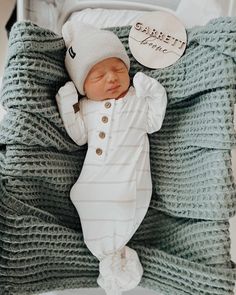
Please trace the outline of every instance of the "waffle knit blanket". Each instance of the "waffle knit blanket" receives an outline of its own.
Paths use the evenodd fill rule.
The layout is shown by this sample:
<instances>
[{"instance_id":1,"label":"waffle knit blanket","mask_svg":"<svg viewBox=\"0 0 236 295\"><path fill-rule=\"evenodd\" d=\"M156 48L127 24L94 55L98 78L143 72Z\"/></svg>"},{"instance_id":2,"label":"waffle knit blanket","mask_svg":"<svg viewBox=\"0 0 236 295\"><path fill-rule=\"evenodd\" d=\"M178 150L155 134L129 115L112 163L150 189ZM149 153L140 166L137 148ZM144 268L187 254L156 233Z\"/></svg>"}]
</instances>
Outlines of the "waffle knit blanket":
<instances>
[{"instance_id":1,"label":"waffle knit blanket","mask_svg":"<svg viewBox=\"0 0 236 295\"><path fill-rule=\"evenodd\" d=\"M236 146L236 138L233 126L233 108L236 98L236 18L222 18L211 21L208 25L188 30L188 45L184 56L172 66L161 70L150 70L139 64L133 59L128 48L128 34L131 27L111 28L125 45L131 59L131 77L139 70L159 80L168 92L168 107L162 130L150 135L150 153L153 188L152 200L147 214L140 227L128 245L137 251L144 269L144 273L140 285L166 295L232 295L236 274L235 267L230 258L229 218L235 214L236 205L235 188L231 166L231 149ZM6 66L1 97L1 102L8 112L0 126L0 295L36 294L55 289L97 287L98 261L85 246L78 215L69 198L69 190L79 175L86 152L86 146L79 147L70 139L65 130L56 105L55 96L58 90L68 79L64 66L65 47L62 38L51 32L36 26L28 21L14 25L10 37L8 61Z\"/></svg>"}]
</instances>

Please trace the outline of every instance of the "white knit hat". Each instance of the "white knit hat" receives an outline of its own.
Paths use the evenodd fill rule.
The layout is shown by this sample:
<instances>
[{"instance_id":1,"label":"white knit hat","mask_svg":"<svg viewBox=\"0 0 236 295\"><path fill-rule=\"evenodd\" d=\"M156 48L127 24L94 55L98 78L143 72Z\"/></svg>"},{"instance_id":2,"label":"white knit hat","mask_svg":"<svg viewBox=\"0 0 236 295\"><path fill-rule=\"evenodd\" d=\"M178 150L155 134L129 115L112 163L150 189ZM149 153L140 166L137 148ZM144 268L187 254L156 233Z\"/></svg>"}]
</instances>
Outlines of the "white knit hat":
<instances>
[{"instance_id":1,"label":"white knit hat","mask_svg":"<svg viewBox=\"0 0 236 295\"><path fill-rule=\"evenodd\" d=\"M84 82L89 72L94 65L99 62L107 58L116 57L122 60L126 65L129 71L130 66L130 62L124 46L117 36L113 32L105 30L98 29L90 25L81 22L75 21L69 21L64 24L62 28L62 35L66 45L67 49L65 60L65 65L70 77L74 83L78 90L81 95L84 95Z\"/></svg>"}]
</instances>

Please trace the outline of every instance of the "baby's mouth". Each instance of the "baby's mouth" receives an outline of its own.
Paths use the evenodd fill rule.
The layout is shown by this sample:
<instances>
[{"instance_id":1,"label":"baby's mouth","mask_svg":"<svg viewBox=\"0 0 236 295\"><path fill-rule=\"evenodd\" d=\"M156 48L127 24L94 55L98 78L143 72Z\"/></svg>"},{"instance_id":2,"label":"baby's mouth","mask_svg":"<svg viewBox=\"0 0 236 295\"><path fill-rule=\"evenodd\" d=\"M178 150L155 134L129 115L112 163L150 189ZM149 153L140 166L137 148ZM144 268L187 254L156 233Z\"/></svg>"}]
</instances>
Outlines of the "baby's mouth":
<instances>
[{"instance_id":1,"label":"baby's mouth","mask_svg":"<svg viewBox=\"0 0 236 295\"><path fill-rule=\"evenodd\" d=\"M120 86L121 85L118 85L114 86L108 89L107 91L113 91L117 90Z\"/></svg>"}]
</instances>

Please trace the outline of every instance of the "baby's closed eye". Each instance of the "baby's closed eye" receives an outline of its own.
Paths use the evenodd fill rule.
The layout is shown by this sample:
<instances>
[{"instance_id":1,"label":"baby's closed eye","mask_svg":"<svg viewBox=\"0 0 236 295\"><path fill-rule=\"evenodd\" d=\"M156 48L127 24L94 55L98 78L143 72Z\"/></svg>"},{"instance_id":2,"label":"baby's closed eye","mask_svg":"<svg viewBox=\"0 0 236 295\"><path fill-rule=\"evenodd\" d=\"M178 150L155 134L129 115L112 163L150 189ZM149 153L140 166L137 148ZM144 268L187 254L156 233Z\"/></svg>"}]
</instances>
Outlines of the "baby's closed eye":
<instances>
[{"instance_id":1,"label":"baby's closed eye","mask_svg":"<svg viewBox=\"0 0 236 295\"><path fill-rule=\"evenodd\" d=\"M95 74L97 75L93 75L91 78L91 80L96 81L102 79L104 76L104 74Z\"/></svg>"},{"instance_id":2,"label":"baby's closed eye","mask_svg":"<svg viewBox=\"0 0 236 295\"><path fill-rule=\"evenodd\" d=\"M120 68L116 68L115 71L121 73L119 72L123 72L127 69L124 67L118 67Z\"/></svg>"}]
</instances>

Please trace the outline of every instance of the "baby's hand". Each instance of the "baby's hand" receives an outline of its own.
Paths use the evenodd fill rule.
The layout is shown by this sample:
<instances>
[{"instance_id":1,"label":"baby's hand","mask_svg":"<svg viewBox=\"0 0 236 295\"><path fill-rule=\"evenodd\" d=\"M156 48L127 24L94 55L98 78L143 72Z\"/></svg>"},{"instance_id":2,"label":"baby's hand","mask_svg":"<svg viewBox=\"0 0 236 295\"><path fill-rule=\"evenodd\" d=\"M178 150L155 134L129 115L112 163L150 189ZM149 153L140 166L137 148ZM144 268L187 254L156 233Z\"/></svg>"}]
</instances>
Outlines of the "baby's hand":
<instances>
[{"instance_id":1,"label":"baby's hand","mask_svg":"<svg viewBox=\"0 0 236 295\"><path fill-rule=\"evenodd\" d=\"M160 83L158 81L153 78L152 78L141 72L137 72L134 77L133 80L133 84L135 89L138 96L144 96L148 95L154 91L155 92L156 85Z\"/></svg>"},{"instance_id":2,"label":"baby's hand","mask_svg":"<svg viewBox=\"0 0 236 295\"><path fill-rule=\"evenodd\" d=\"M65 112L71 110L71 105L73 108L75 113L79 111L78 94L74 84L72 81L70 81L60 88L56 96L56 101L59 108L59 109L63 108Z\"/></svg>"},{"instance_id":3,"label":"baby's hand","mask_svg":"<svg viewBox=\"0 0 236 295\"><path fill-rule=\"evenodd\" d=\"M60 100L61 100L66 97L73 97L74 101L77 102L78 100L78 94L75 86L73 82L71 81L67 82L66 83L66 84L59 89L58 93Z\"/></svg>"}]
</instances>

